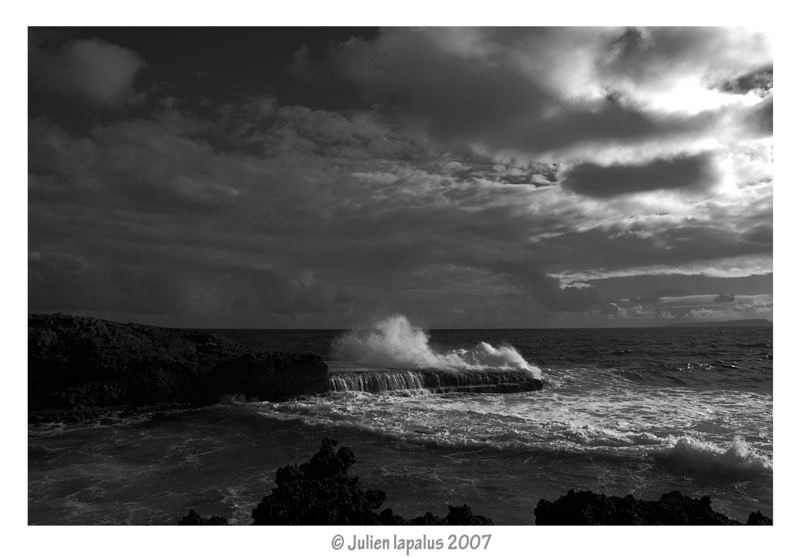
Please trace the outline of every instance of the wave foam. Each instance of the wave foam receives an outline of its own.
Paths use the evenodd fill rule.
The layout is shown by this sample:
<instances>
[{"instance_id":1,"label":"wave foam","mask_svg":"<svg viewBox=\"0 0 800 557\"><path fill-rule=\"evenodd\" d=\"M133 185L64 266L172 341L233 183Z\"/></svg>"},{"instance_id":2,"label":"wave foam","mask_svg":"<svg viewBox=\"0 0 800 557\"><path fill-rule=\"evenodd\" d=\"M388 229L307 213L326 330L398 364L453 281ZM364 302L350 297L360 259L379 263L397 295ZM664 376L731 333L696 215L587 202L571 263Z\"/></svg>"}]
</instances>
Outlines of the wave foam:
<instances>
[{"instance_id":1,"label":"wave foam","mask_svg":"<svg viewBox=\"0 0 800 557\"><path fill-rule=\"evenodd\" d=\"M387 367L415 367L457 370L497 369L504 370L524 370L533 378L540 379L542 374L539 368L529 363L511 346L502 346L496 347L486 342L481 342L473 348L469 349L462 348L448 351L438 351L429 345L429 336L420 328L412 325L405 316L397 315L378 321L369 329L351 331L336 339L333 344L333 354L338 359L363 364Z\"/></svg>"},{"instance_id":2,"label":"wave foam","mask_svg":"<svg viewBox=\"0 0 800 557\"><path fill-rule=\"evenodd\" d=\"M655 457L659 463L716 476L725 479L751 479L756 477L771 476L773 469L773 465L770 459L755 452L746 441L739 437L734 438L733 443L725 449L710 442L702 441L689 437L681 437L670 447L657 453Z\"/></svg>"}]
</instances>

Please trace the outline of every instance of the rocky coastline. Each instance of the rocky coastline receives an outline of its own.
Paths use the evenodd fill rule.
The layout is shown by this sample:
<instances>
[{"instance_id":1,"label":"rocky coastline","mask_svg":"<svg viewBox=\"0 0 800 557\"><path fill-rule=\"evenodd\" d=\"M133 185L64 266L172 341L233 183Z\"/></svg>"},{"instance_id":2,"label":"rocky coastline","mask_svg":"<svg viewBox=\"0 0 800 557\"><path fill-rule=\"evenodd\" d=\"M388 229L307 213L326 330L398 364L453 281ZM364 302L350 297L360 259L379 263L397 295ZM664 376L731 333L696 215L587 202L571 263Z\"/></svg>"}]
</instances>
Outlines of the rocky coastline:
<instances>
[{"instance_id":1,"label":"rocky coastline","mask_svg":"<svg viewBox=\"0 0 800 557\"><path fill-rule=\"evenodd\" d=\"M88 422L146 412L209 405L228 399L276 401L350 388L370 392L385 390L424 388L436 392L520 392L542 389L542 382L522 372L421 370L393 371L375 374L330 372L324 360L317 354L256 351L210 332L188 329L174 329L129 323L125 324L93 318L59 314L32 314L28 320L28 403L30 423L61 422Z\"/></svg>"},{"instance_id":2,"label":"rocky coastline","mask_svg":"<svg viewBox=\"0 0 800 557\"><path fill-rule=\"evenodd\" d=\"M282 400L296 396L323 393L329 388L327 364L318 355L254 351L214 334L192 330L171 329L135 324L122 324L98 319L59 314L29 315L28 342L28 400L30 421L84 421L112 411L132 413L151 409L209 405L231 396L265 400Z\"/></svg>"},{"instance_id":3,"label":"rocky coastline","mask_svg":"<svg viewBox=\"0 0 800 557\"><path fill-rule=\"evenodd\" d=\"M157 411L214 404L231 397L275 401L351 388L372 392L406 388L426 388L436 392L511 392L542 389L542 382L522 374L477 371L463 374L434 370L390 371L369 375L332 373L319 355L252 350L213 333L130 324L59 314L29 315L28 348L28 390L29 422L85 422ZM348 448L335 448L336 442L324 439L320 451L304 464L283 466L276 471L274 489L252 511L253 524L295 524L438 525L493 524L490 518L474 513L468 505L450 506L443 517L430 512L414 518L401 517L383 506L387 495L379 490L362 488L358 479L347 474L356 458ZM695 499L672 491L653 501L573 490L553 501L541 499L532 511L532 523L539 525L615 524L732 525L740 523L712 509L709 497ZM192 508L178 523L188 525L225 525L229 520L218 516L205 517ZM747 525L770 525L773 521L760 513L751 513Z\"/></svg>"},{"instance_id":4,"label":"rocky coastline","mask_svg":"<svg viewBox=\"0 0 800 557\"><path fill-rule=\"evenodd\" d=\"M475 514L468 505L449 506L447 515L440 517L429 511L421 516L407 519L393 512L391 508L380 509L387 497L384 491L362 487L359 478L348 474L355 461L355 454L346 447L336 449L337 441L325 438L320 449L307 462L279 467L275 474L275 487L251 512L254 525L493 525L491 518ZM623 497L572 490L554 501L540 499L533 512L535 525L739 525L743 524L713 510L709 496L692 498L675 491L663 495L656 501L640 500L631 495ZM177 524L184 525L228 525L228 519L220 516L204 517L193 508ZM772 519L759 512L752 512L745 525L773 525Z\"/></svg>"}]
</instances>

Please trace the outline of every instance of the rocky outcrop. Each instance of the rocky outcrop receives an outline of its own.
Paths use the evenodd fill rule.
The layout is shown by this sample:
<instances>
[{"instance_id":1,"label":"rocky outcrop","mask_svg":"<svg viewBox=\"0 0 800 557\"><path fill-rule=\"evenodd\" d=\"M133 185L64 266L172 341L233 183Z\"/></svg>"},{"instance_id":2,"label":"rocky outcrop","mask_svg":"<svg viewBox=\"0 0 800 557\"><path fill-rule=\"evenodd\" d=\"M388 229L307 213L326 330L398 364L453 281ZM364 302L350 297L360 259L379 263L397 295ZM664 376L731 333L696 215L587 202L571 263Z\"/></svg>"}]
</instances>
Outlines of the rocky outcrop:
<instances>
[{"instance_id":1,"label":"rocky outcrop","mask_svg":"<svg viewBox=\"0 0 800 557\"><path fill-rule=\"evenodd\" d=\"M741 523L711 509L711 499L707 496L697 499L685 496L676 491L664 494L656 501L638 500L630 494L624 497L608 496L587 491L570 491L553 502L544 499L540 500L534 511L537 525L735 525ZM751 513L747 524L771 524L772 520L759 513Z\"/></svg>"},{"instance_id":2,"label":"rocky outcrop","mask_svg":"<svg viewBox=\"0 0 800 557\"><path fill-rule=\"evenodd\" d=\"M375 512L384 502L386 494L378 489L362 489L359 478L347 474L355 461L354 453L348 448L335 449L336 441L323 439L321 449L306 463L281 467L276 472L275 481L276 485L271 494L264 498L252 512L253 525L394 525L407 524L440 525L492 524L491 520L473 514L468 506L450 507L447 516L441 518L429 512L422 516L407 520L387 508L380 512Z\"/></svg>"},{"instance_id":3,"label":"rocky outcrop","mask_svg":"<svg viewBox=\"0 0 800 557\"><path fill-rule=\"evenodd\" d=\"M759 511L751 512L748 518L747 525L773 525L773 521L771 518L764 515Z\"/></svg>"},{"instance_id":4,"label":"rocky outcrop","mask_svg":"<svg viewBox=\"0 0 800 557\"><path fill-rule=\"evenodd\" d=\"M179 521L179 525L228 525L228 519L214 515L207 518L199 515L194 509L190 509L186 516L185 516Z\"/></svg>"},{"instance_id":5,"label":"rocky outcrop","mask_svg":"<svg viewBox=\"0 0 800 557\"><path fill-rule=\"evenodd\" d=\"M29 408L34 414L49 409L61 410L68 409L77 415L93 413L96 408L144 406L162 404L204 405L214 403L227 394L269 400L279 400L299 395L320 393L327 390L327 365L318 355L251 351L238 344L209 333L132 324L123 324L96 319L57 314L29 316L28 352Z\"/></svg>"},{"instance_id":6,"label":"rocky outcrop","mask_svg":"<svg viewBox=\"0 0 800 557\"><path fill-rule=\"evenodd\" d=\"M387 496L380 490L362 489L359 478L348 475L355 460L353 452L347 448L335 449L336 441L324 438L320 449L307 463L280 467L275 474L275 486L270 495L264 497L252 513L253 525L492 525L492 520L473 514L469 506L448 506L449 513L443 518L429 512L408 520L386 508L377 513ZM622 497L571 490L553 502L541 498L534 511L536 525L737 525L741 523L711 509L711 500L707 495L697 500L675 491L664 494L656 501L637 500L632 494ZM215 516L206 519L192 509L178 524L187 525L227 524L227 519ZM759 512L752 512L746 525L772 525L772 519Z\"/></svg>"},{"instance_id":7,"label":"rocky outcrop","mask_svg":"<svg viewBox=\"0 0 800 557\"><path fill-rule=\"evenodd\" d=\"M368 372L358 371L341 371L330 373L329 386L331 391L360 391L373 393L391 391L425 390L438 393L453 392L505 393L534 391L541 390L543 385L542 381L531 377L527 372L519 370L490 370L458 371L427 369L415 370L372 370Z\"/></svg>"}]
</instances>

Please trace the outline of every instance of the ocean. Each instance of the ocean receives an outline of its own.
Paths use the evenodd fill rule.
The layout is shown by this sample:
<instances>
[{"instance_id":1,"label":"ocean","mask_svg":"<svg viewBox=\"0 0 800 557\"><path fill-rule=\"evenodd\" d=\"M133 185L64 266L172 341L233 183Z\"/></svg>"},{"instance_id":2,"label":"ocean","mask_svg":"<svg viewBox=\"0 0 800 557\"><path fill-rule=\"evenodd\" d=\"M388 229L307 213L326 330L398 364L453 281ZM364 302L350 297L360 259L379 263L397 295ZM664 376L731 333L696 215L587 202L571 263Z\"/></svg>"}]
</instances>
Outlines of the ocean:
<instances>
[{"instance_id":1,"label":"ocean","mask_svg":"<svg viewBox=\"0 0 800 557\"><path fill-rule=\"evenodd\" d=\"M351 472L367 487L386 491L385 506L408 518L428 511L444 516L448 505L464 504L498 524L534 524L533 510L540 498L554 499L574 488L651 499L674 489L694 497L710 495L713 509L743 522L756 509L772 517L773 428L772 327L743 327L492 330L420 330L398 316L365 331L303 330L214 330L253 349L318 353L326 359L334 377L329 394L278 402L244 401L233 392L228 400L207 408L151 413L89 425L46 424L29 427L29 524L175 524L192 507L203 515L220 514L236 524L250 524L250 511L271 491L276 467L306 461L326 436L353 450L357 460ZM414 369L523 371L544 381L542 391L516 393L438 392L424 388Z\"/></svg>"}]
</instances>

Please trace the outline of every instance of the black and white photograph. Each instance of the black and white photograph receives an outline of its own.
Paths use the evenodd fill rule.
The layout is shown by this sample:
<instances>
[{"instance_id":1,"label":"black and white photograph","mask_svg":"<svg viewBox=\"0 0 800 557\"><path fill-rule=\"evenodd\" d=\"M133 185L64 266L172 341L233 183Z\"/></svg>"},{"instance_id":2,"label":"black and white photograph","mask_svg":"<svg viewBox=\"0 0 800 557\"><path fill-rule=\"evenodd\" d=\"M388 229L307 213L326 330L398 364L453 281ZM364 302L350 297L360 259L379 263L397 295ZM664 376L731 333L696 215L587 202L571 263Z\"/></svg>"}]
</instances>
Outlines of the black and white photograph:
<instances>
[{"instance_id":1,"label":"black and white photograph","mask_svg":"<svg viewBox=\"0 0 800 557\"><path fill-rule=\"evenodd\" d=\"M316 553L417 554L447 548L450 533L459 549L482 553L498 526L547 526L616 525L772 525L781 518L773 507L773 32L748 26L545 26L523 17L513 26L282 26L258 18L249 26L28 26L27 39L27 526L231 525L312 526L379 526L391 529L347 530ZM425 530L425 537L400 538L409 526L469 527Z\"/></svg>"}]
</instances>

